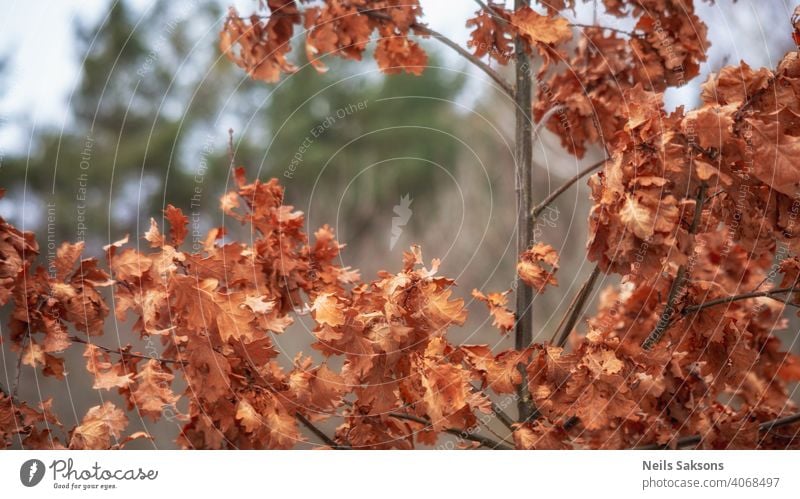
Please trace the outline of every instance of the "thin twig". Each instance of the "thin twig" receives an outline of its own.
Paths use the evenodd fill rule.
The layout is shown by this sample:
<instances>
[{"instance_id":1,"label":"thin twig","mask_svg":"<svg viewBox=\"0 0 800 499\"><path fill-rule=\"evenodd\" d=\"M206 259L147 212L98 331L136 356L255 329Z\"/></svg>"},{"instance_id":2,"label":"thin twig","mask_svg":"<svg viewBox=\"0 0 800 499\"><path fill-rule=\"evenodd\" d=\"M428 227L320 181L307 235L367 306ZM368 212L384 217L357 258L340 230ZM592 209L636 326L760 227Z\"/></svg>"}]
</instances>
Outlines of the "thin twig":
<instances>
[{"instance_id":1,"label":"thin twig","mask_svg":"<svg viewBox=\"0 0 800 499\"><path fill-rule=\"evenodd\" d=\"M69 339L75 342L88 345L92 345L108 353L118 355L125 357L137 358L147 360L155 360L164 363L169 363L182 365L186 363L181 360L149 356L144 355L107 347L94 343L93 343L78 336L70 335Z\"/></svg>"},{"instance_id":2,"label":"thin twig","mask_svg":"<svg viewBox=\"0 0 800 499\"><path fill-rule=\"evenodd\" d=\"M768 421L760 424L758 429L761 431L770 431L775 428L788 425L800 421L800 412L797 413Z\"/></svg>"},{"instance_id":3,"label":"thin twig","mask_svg":"<svg viewBox=\"0 0 800 499\"><path fill-rule=\"evenodd\" d=\"M512 448L505 445L490 438L470 433L468 430L462 430L451 428L449 428L442 431L457 436L462 439L476 442L488 448L496 450L513 450ZM432 423L427 419L408 414L392 412L388 414L391 417L398 419L403 419L415 422L426 426L427 427L431 427Z\"/></svg>"},{"instance_id":4,"label":"thin twig","mask_svg":"<svg viewBox=\"0 0 800 499\"><path fill-rule=\"evenodd\" d=\"M712 300L702 303L685 307L681 311L681 315L684 317L691 313L715 306L742 300L761 297L767 297L778 301L785 305L800 308L800 304L777 298L775 295L791 292L800 292L800 288L792 287L787 287L764 291L755 291L727 297ZM669 322L665 328L666 331L682 319L682 316Z\"/></svg>"},{"instance_id":5,"label":"thin twig","mask_svg":"<svg viewBox=\"0 0 800 499\"><path fill-rule=\"evenodd\" d=\"M229 128L228 132L229 136L228 145L229 167L230 171L233 171L235 168L234 142L234 132L233 128Z\"/></svg>"},{"instance_id":6,"label":"thin twig","mask_svg":"<svg viewBox=\"0 0 800 499\"><path fill-rule=\"evenodd\" d=\"M494 14L494 6L490 6L485 3L481 0L475 0L480 7L499 21L504 24L510 24L507 20L501 16Z\"/></svg>"},{"instance_id":7,"label":"thin twig","mask_svg":"<svg viewBox=\"0 0 800 499\"><path fill-rule=\"evenodd\" d=\"M534 207L531 213L534 219L538 217L544 209L580 179L601 166L608 160L606 158L587 167L580 171L574 176L568 180L544 199L544 200ZM544 123L543 119L540 123Z\"/></svg>"},{"instance_id":8,"label":"thin twig","mask_svg":"<svg viewBox=\"0 0 800 499\"><path fill-rule=\"evenodd\" d=\"M579 318L594 287L600 272L599 266L595 266L590 275L573 299L567 311L561 320L552 340L551 338L551 343L559 347L563 347ZM560 335L556 337L560 330Z\"/></svg>"},{"instance_id":9,"label":"thin twig","mask_svg":"<svg viewBox=\"0 0 800 499\"><path fill-rule=\"evenodd\" d=\"M759 432L765 432L770 431L776 428L789 425L800 421L800 412L789 415L764 422L759 425ZM675 447L679 449L687 446L699 444L702 440L702 435L693 435L679 438L675 443ZM669 444L664 445L656 444L649 444L647 445L639 446L634 449L639 450L657 450L670 448Z\"/></svg>"},{"instance_id":10,"label":"thin twig","mask_svg":"<svg viewBox=\"0 0 800 499\"><path fill-rule=\"evenodd\" d=\"M569 26L574 27L588 29L600 29L606 31L610 31L621 34L626 35L632 38L641 38L642 35L633 32L627 31L620 29L607 26L597 25L592 25L577 23L570 23Z\"/></svg>"},{"instance_id":11,"label":"thin twig","mask_svg":"<svg viewBox=\"0 0 800 499\"><path fill-rule=\"evenodd\" d=\"M298 421L327 445L333 449L340 450L348 450L352 448L345 445L340 445L312 423L304 416L298 412L296 412L295 417Z\"/></svg>"},{"instance_id":12,"label":"thin twig","mask_svg":"<svg viewBox=\"0 0 800 499\"><path fill-rule=\"evenodd\" d=\"M462 435L465 431L453 428L449 428L442 431L451 434L461 436L466 439L481 443L486 446L502 450L513 450L509 448L505 448L498 442L496 442L488 438L477 435L468 434L470 437ZM428 419L404 413L396 412L391 412L387 414L393 418L413 421L420 424L426 425L426 427L432 427L432 423ZM343 403L349 407L353 407L353 403L346 400Z\"/></svg>"},{"instance_id":13,"label":"thin twig","mask_svg":"<svg viewBox=\"0 0 800 499\"><path fill-rule=\"evenodd\" d=\"M22 359L24 355L24 350L26 346L26 341L29 342L30 340L30 333L29 331L23 341L22 348L17 360L16 367L15 378L11 393L11 398L16 398L18 391L20 380L22 368Z\"/></svg>"},{"instance_id":14,"label":"thin twig","mask_svg":"<svg viewBox=\"0 0 800 499\"><path fill-rule=\"evenodd\" d=\"M495 431L490 427L488 423L481 421L479 421L483 428L485 429L501 442L513 447L514 446L513 442L508 441L506 436L504 437ZM512 439L513 437L513 431L512 433Z\"/></svg>"},{"instance_id":15,"label":"thin twig","mask_svg":"<svg viewBox=\"0 0 800 499\"><path fill-rule=\"evenodd\" d=\"M20 354L17 359L15 377L14 385L12 386L11 397L15 398L17 395L19 387L22 368L22 359L24 355L25 347L29 345L32 342L30 326L29 326L25 337L22 342ZM47 301L40 298L38 303L36 306L36 310L40 313L46 302ZM30 311L26 309L26 314L30 315ZM30 317L28 321L30 324Z\"/></svg>"},{"instance_id":16,"label":"thin twig","mask_svg":"<svg viewBox=\"0 0 800 499\"><path fill-rule=\"evenodd\" d=\"M774 295L792 292L800 292L800 288L792 287L787 287L764 291L757 291L716 299L702 303L686 307L683 313L685 315L692 312L696 312L714 306L752 298L765 297L773 297ZM798 304L788 303L786 304L796 305Z\"/></svg>"},{"instance_id":17,"label":"thin twig","mask_svg":"<svg viewBox=\"0 0 800 499\"><path fill-rule=\"evenodd\" d=\"M491 408L493 412L497 417L509 430L514 431L515 421L496 404L493 402L491 402ZM482 393L481 389L477 387L471 383L473 390L478 393Z\"/></svg>"},{"instance_id":18,"label":"thin twig","mask_svg":"<svg viewBox=\"0 0 800 499\"><path fill-rule=\"evenodd\" d=\"M675 303L683 286L686 274L686 265L682 263L679 267L675 278L672 283L669 291L666 305L654 328L641 345L643 350L651 350L661 339L672 323L671 319L673 315L675 307ZM705 195L706 186L704 182L699 187L696 199L694 216L688 233L693 236L697 231L701 219L702 211Z\"/></svg>"},{"instance_id":19,"label":"thin twig","mask_svg":"<svg viewBox=\"0 0 800 499\"><path fill-rule=\"evenodd\" d=\"M534 140L537 140L541 131L546 125L550 118L555 114L562 111L564 107L557 104L548 109L542 116L534 128L532 134Z\"/></svg>"},{"instance_id":20,"label":"thin twig","mask_svg":"<svg viewBox=\"0 0 800 499\"><path fill-rule=\"evenodd\" d=\"M505 426L513 432L515 423L513 419L509 416L500 408L492 401L491 406L493 412L503 424Z\"/></svg>"}]
</instances>

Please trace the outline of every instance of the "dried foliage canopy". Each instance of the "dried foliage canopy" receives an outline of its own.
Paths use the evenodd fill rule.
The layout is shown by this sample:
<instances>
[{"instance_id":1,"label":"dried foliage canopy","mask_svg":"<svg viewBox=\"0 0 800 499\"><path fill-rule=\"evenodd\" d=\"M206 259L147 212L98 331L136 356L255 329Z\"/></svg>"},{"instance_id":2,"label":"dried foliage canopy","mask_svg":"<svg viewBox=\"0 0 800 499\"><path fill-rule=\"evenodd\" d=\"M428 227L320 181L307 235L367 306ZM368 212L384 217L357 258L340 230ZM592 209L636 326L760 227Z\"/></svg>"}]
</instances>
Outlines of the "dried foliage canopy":
<instances>
[{"instance_id":1,"label":"dried foliage canopy","mask_svg":"<svg viewBox=\"0 0 800 499\"><path fill-rule=\"evenodd\" d=\"M643 445L676 446L687 437L703 448L783 448L800 446L796 419L775 432L769 422L795 414L790 385L800 379L800 360L785 351L775 333L786 326L785 306L798 304L800 181L800 54L789 51L776 68L726 67L703 83L700 107L665 112L662 92L696 77L710 42L690 0L603 0L607 13L636 20L633 32L570 25L560 13L575 6L568 0L512 11L499 4L482 5L468 24L473 58L509 65L517 37L539 62L536 120L558 105L561 117L550 114L546 124L577 157L593 145L604 146L609 158L592 178L588 257L603 272L621 275L622 284L605 289L583 335L572 330L568 344L544 343L494 353L488 345L455 345L448 340L447 331L466 322L466 307L435 259L426 262L419 247L410 248L396 272L383 271L370 281L337 262L342 247L328 225L307 236L302 213L285 204L279 181L248 181L241 167L232 172L237 188L220 199L224 215L252 228L252 243L224 242L224 228L211 229L197 252L187 249L188 217L171 205L165 212L168 228L153 220L140 245L124 239L106 247L104 259L83 257L83 243L63 243L50 267L39 266L36 237L0 220L0 305L10 307L9 339L22 364L62 380L65 350L81 347L96 390L118 392L127 408L108 402L90 409L75 428L64 428L52 410L52 399L31 406L5 387L0 399L0 439L29 448L107 449L149 435L129 432L125 408L158 420L167 408L183 421L178 444L188 448L290 448L304 441L336 448L406 448L436 444L442 434L458 434L461 446L514 447L524 449L629 448ZM244 18L231 10L220 37L222 51L253 78L273 82L297 69L290 57L292 38L302 34L309 63L322 72L326 55L360 60L377 34L373 55L382 71L421 74L428 59L415 37L430 35L417 1L328 0L323 2L266 1L263 12ZM541 242L520 256L516 272L537 293L557 291L558 253ZM275 336L284 334L299 313L313 320L313 348L329 360L318 364L300 353L289 370L278 366ZM480 436L485 416L506 417L493 401L500 394L529 396L536 411L528 421L506 421L508 433L497 442ZM102 346L104 325L111 314L160 346L158 357ZM485 303L499 335L513 330L516 318L508 305L510 291L474 290L473 297ZM336 430L327 436L316 423L334 419ZM186 382L184 393L175 393L176 377Z\"/></svg>"}]
</instances>

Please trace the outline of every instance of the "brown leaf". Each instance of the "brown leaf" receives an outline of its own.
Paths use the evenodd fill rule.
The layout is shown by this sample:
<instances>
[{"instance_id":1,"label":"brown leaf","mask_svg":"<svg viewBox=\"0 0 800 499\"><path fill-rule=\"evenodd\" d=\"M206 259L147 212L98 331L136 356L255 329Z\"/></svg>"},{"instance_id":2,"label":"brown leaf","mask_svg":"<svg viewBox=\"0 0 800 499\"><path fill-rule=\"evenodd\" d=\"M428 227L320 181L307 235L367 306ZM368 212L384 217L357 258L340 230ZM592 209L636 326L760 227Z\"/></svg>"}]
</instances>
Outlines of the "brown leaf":
<instances>
[{"instance_id":1,"label":"brown leaf","mask_svg":"<svg viewBox=\"0 0 800 499\"><path fill-rule=\"evenodd\" d=\"M80 425L73 430L69 445L70 449L79 449L96 450L109 449L112 445L113 441L120 438L122 431L128 426L128 420L124 413L111 402L106 402L101 406L95 406L88 410Z\"/></svg>"},{"instance_id":2,"label":"brown leaf","mask_svg":"<svg viewBox=\"0 0 800 499\"><path fill-rule=\"evenodd\" d=\"M554 248L543 243L539 242L522 254L517 265L517 273L524 282L535 289L540 293L544 291L547 285L551 285L555 286L559 283L554 275L558 269L558 255Z\"/></svg>"},{"instance_id":3,"label":"brown leaf","mask_svg":"<svg viewBox=\"0 0 800 499\"><path fill-rule=\"evenodd\" d=\"M174 394L170 387L175 375L163 370L159 361L151 359L145 365L135 376L136 386L131 392L131 399L143 414L150 416L153 420L157 420L165 407L174 407L180 397Z\"/></svg>"},{"instance_id":4,"label":"brown leaf","mask_svg":"<svg viewBox=\"0 0 800 499\"><path fill-rule=\"evenodd\" d=\"M116 363L111 363L109 354L93 344L87 344L83 355L87 360L87 370L94 375L93 389L101 389L124 388L133 382L133 373L125 373L125 367L121 361Z\"/></svg>"},{"instance_id":5,"label":"brown leaf","mask_svg":"<svg viewBox=\"0 0 800 499\"><path fill-rule=\"evenodd\" d=\"M494 317L493 326L498 328L504 333L508 333L515 325L515 315L505 306L509 300L507 296L511 290L501 293L491 293L485 295L475 288L472 292L472 296L481 301L487 304L491 315Z\"/></svg>"}]
</instances>

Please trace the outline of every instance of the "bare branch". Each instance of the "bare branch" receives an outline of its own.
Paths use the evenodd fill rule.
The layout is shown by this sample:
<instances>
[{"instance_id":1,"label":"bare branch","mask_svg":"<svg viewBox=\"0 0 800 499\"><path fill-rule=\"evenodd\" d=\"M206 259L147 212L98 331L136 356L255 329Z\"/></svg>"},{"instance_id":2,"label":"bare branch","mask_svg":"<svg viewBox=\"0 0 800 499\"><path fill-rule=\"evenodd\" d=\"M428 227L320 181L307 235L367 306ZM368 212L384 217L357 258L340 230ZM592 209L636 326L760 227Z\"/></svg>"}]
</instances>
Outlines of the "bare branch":
<instances>
[{"instance_id":1,"label":"bare branch","mask_svg":"<svg viewBox=\"0 0 800 499\"><path fill-rule=\"evenodd\" d=\"M607 26L597 25L593 25L577 23L572 23L568 26L573 27L587 29L598 29L606 31L609 31L628 36L632 38L641 38L642 35L633 32L627 31L620 29Z\"/></svg>"},{"instance_id":2,"label":"bare branch","mask_svg":"<svg viewBox=\"0 0 800 499\"><path fill-rule=\"evenodd\" d=\"M747 299L762 297L769 297L774 298L774 295L795 292L800 292L800 288L794 287L787 287L764 291L756 291L712 300L702 303L686 307L683 313L685 315L718 305L725 304ZM790 305L796 306L797 304L781 301Z\"/></svg>"},{"instance_id":3,"label":"bare branch","mask_svg":"<svg viewBox=\"0 0 800 499\"><path fill-rule=\"evenodd\" d=\"M532 134L535 141L539 136L542 130L551 117L558 112L561 112L564 108L559 105L554 105L545 112L542 116L539 121L534 128Z\"/></svg>"},{"instance_id":4,"label":"bare branch","mask_svg":"<svg viewBox=\"0 0 800 499\"><path fill-rule=\"evenodd\" d=\"M513 431L514 429L515 421L509 416L498 406L493 402L491 402L491 408L493 412L497 417L509 430ZM473 384L470 384L475 392L482 393L482 390L481 390Z\"/></svg>"},{"instance_id":5,"label":"bare branch","mask_svg":"<svg viewBox=\"0 0 800 499\"><path fill-rule=\"evenodd\" d=\"M167 363L183 365L185 362L181 360L165 358L150 356L124 351L120 349L115 349L96 344L77 336L71 335L69 339L75 342L88 345L92 345L110 354L114 354L126 357L137 358L147 360L155 360L163 363Z\"/></svg>"},{"instance_id":6,"label":"bare branch","mask_svg":"<svg viewBox=\"0 0 800 499\"><path fill-rule=\"evenodd\" d=\"M516 36L514 42L516 81L514 98L515 102L515 175L517 222L517 259L526 251L533 238L533 219L531 215L532 195L533 140L532 132L532 91L531 62L527 50L527 45L521 36ZM523 282L517 273L515 277L516 303L515 347L518 352L529 347L533 339L532 307L533 297L533 290ZM527 421L535 411L527 387L525 366L518 365L522 378L518 391L518 403L519 421ZM514 8L518 9L528 4L527 0L514 0Z\"/></svg>"},{"instance_id":7,"label":"bare branch","mask_svg":"<svg viewBox=\"0 0 800 499\"><path fill-rule=\"evenodd\" d=\"M445 433L451 434L465 440L475 441L485 447L495 450L514 450L506 445L505 445L490 438L474 434L467 430L462 430L450 428L444 430ZM409 414L392 412L388 414L391 417L398 419L404 419L425 425L427 427L432 427L430 420Z\"/></svg>"},{"instance_id":8,"label":"bare branch","mask_svg":"<svg viewBox=\"0 0 800 499\"><path fill-rule=\"evenodd\" d=\"M800 421L800 412L789 415L764 422L759 425L759 431L763 432L767 432L779 427L786 426ZM693 435L679 438L674 445L677 449L699 444L702 440L702 435ZM636 447L636 450L657 450L670 448L669 445L650 444L642 446Z\"/></svg>"},{"instance_id":9,"label":"bare branch","mask_svg":"<svg viewBox=\"0 0 800 499\"><path fill-rule=\"evenodd\" d=\"M590 165L577 173L549 195L541 202L532 209L531 213L534 219L538 217L544 209L548 206L557 198L567 190L580 179L603 165L608 159L604 159L602 160ZM544 123L543 119L540 123Z\"/></svg>"},{"instance_id":10,"label":"bare branch","mask_svg":"<svg viewBox=\"0 0 800 499\"><path fill-rule=\"evenodd\" d=\"M304 416L298 412L296 412L295 417L298 421L327 445L333 449L340 450L348 450L352 448L345 445L340 445L312 423Z\"/></svg>"},{"instance_id":11,"label":"bare branch","mask_svg":"<svg viewBox=\"0 0 800 499\"><path fill-rule=\"evenodd\" d=\"M26 342L30 341L30 332L28 332L25 338L22 343L22 348L19 355L17 359L15 377L14 383L10 395L13 399L17 396L20 380L22 368L22 359L24 354L24 350L26 346Z\"/></svg>"},{"instance_id":12,"label":"bare branch","mask_svg":"<svg viewBox=\"0 0 800 499\"><path fill-rule=\"evenodd\" d=\"M561 320L554 336L551 340L551 343L559 347L563 347L571 332L578 320L594 287L600 272L599 266L595 266L590 275L573 299L566 313ZM556 338L559 333L560 330L560 335Z\"/></svg>"},{"instance_id":13,"label":"bare branch","mask_svg":"<svg viewBox=\"0 0 800 499\"><path fill-rule=\"evenodd\" d=\"M515 423L511 417L509 416L500 408L492 401L491 406L493 412L503 424L505 426L513 432Z\"/></svg>"}]
</instances>

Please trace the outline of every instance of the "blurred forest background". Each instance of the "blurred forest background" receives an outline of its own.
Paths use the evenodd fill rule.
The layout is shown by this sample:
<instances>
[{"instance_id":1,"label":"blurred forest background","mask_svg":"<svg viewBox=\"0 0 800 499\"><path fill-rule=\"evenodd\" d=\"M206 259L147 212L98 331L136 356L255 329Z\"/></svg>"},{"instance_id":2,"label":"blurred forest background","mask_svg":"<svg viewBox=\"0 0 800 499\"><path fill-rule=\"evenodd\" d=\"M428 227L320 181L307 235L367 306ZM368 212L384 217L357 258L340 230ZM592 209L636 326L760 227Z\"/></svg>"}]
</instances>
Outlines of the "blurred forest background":
<instances>
[{"instance_id":1,"label":"blurred forest background","mask_svg":"<svg viewBox=\"0 0 800 499\"><path fill-rule=\"evenodd\" d=\"M288 202L306 213L308 233L327 223L346 246L341 259L370 280L379 269L398 270L403 252L413 243L421 244L426 260L442 258L442 274L457 279L457 293L470 304L470 322L453 332L455 342L488 343L499 350L513 347L513 338L503 338L492 328L483 304L471 302L470 290L497 291L509 290L514 274L513 106L504 95L432 39L424 42L431 64L422 76L381 76L373 62L350 63L329 59L330 72L321 75L300 60L301 71L274 86L251 81L218 53L217 37L228 1L145 1L103 2L91 16L68 19L79 76L65 93L63 120L42 120L29 109L48 90L47 67L38 69L44 80L28 93L19 87L19 68L42 63L20 57L27 45L43 44L46 33L32 28L18 37L20 20L6 14L0 50L0 185L9 191L0 202L0 214L22 229L36 231L44 255L49 244L85 239L89 256L102 256L101 247L126 235L141 237L151 216L159 220L167 203L182 208L203 231L224 224L234 238L247 238L247 232L221 217L218 198L231 187L231 154L252 178L281 178ZM705 75L741 58L752 66L772 66L792 45L788 16L794 6L785 0L720 1L713 6L698 2L699 16L707 22L712 46L701 77L667 94L668 106L693 105ZM535 299L536 339L549 338L571 299L592 267L584 259L588 203L585 180L577 183L541 218L537 238L554 246L562 256L558 288ZM598 149L579 162L565 153L547 131L536 142L535 199L539 199L584 167L603 157ZM109 393L93 393L83 389L91 384L80 355L67 360L67 389L83 395L69 398L59 412L77 417ZM438 12L430 25L464 44L468 32L462 19L446 13L451 0L426 0L422 7ZM308 325L298 321L291 331L276 339L286 365L312 341ZM21 398L41 400L64 388L26 368L22 373ZM141 345L126 323L109 320L104 346ZM131 422L152 432L161 446L176 436L178 421L153 424L131 414ZM16 362L4 342L2 381L6 386L15 375ZM592 0L574 13L575 21L592 22ZM240 12L249 13L255 5L244 1ZM456 11L473 12L472 4Z\"/></svg>"}]
</instances>

